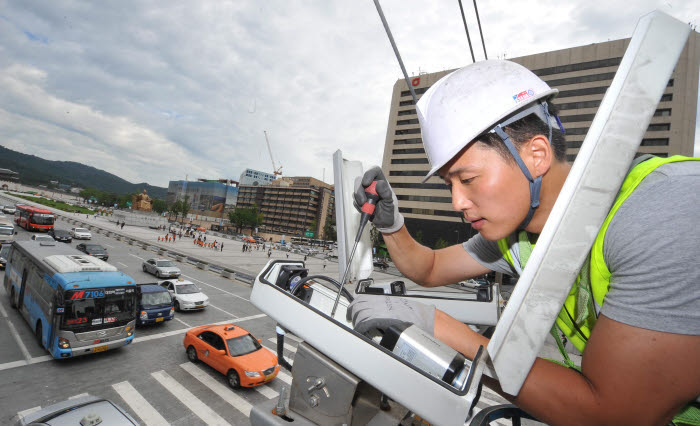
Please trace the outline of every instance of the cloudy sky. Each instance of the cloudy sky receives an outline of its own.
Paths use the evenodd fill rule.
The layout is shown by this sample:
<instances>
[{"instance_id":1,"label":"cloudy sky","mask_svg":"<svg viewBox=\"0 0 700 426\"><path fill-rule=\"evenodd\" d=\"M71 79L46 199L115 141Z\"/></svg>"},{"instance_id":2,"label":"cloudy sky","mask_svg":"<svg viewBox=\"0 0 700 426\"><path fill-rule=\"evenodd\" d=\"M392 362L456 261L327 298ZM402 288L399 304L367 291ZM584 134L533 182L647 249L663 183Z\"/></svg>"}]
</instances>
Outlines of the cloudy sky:
<instances>
[{"instance_id":1,"label":"cloudy sky","mask_svg":"<svg viewBox=\"0 0 700 426\"><path fill-rule=\"evenodd\" d=\"M367 166L381 162L393 83L402 76L372 0L237 1L115 1L111 2L0 0L0 145L53 160L74 160L105 170L131 181L166 186L170 179L237 177L247 167L270 172L272 167L262 131L267 130L276 162L288 176L311 175L332 182L332 153L340 148L348 159L360 160ZM488 57L513 57L631 36L638 17L657 8L694 25L700 24L700 6L693 0L586 1L523 0L478 3ZM457 0L385 0L381 3L409 73L442 71L471 63ZM474 47L480 46L472 2L463 0ZM700 145L696 134L696 153L700 153ZM480 47L476 58L484 59Z\"/></svg>"}]
</instances>

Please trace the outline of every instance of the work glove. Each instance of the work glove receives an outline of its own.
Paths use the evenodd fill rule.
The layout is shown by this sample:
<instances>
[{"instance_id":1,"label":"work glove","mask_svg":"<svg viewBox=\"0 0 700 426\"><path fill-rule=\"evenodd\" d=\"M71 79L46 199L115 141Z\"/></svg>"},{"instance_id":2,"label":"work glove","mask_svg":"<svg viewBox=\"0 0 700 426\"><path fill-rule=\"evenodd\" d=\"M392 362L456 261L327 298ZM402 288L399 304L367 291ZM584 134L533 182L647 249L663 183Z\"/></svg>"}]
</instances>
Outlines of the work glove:
<instances>
[{"instance_id":1,"label":"work glove","mask_svg":"<svg viewBox=\"0 0 700 426\"><path fill-rule=\"evenodd\" d=\"M400 297L361 294L356 296L354 300L348 307L346 317L348 321L352 321L355 331L366 335L374 329L383 332L393 325L399 325L406 322L414 324L431 335L434 335L435 307Z\"/></svg>"},{"instance_id":2,"label":"work glove","mask_svg":"<svg viewBox=\"0 0 700 426\"><path fill-rule=\"evenodd\" d=\"M375 211L370 220L380 232L388 234L396 232L404 225L404 217L399 213L398 206L398 200L389 183L386 179L382 171L379 167L375 166L365 172L362 178L355 181L354 203L355 207L360 211L362 206L367 200L365 190L373 181L377 181L376 190L380 199L376 205Z\"/></svg>"}]
</instances>

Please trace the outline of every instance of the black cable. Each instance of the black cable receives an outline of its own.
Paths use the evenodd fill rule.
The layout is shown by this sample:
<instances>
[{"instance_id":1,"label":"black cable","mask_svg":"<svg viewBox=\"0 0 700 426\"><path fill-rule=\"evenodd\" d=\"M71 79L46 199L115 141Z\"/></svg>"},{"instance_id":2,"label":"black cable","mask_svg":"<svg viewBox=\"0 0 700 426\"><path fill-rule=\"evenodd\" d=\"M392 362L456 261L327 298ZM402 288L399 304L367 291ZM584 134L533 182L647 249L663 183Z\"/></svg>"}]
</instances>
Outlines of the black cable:
<instances>
[{"instance_id":1,"label":"black cable","mask_svg":"<svg viewBox=\"0 0 700 426\"><path fill-rule=\"evenodd\" d=\"M586 336L577 324L566 306L564 306L564 309L572 323L575 329L583 339L584 341L588 341L588 336Z\"/></svg>"},{"instance_id":2,"label":"black cable","mask_svg":"<svg viewBox=\"0 0 700 426\"><path fill-rule=\"evenodd\" d=\"M467 25L463 8L462 1L458 0L459 6L467 37L470 51L473 63L475 62L475 58L471 41Z\"/></svg>"},{"instance_id":3,"label":"black cable","mask_svg":"<svg viewBox=\"0 0 700 426\"><path fill-rule=\"evenodd\" d=\"M483 48L485 57L485 59L488 59L486 51L484 39L478 11L476 0L473 0L477 21Z\"/></svg>"}]
</instances>

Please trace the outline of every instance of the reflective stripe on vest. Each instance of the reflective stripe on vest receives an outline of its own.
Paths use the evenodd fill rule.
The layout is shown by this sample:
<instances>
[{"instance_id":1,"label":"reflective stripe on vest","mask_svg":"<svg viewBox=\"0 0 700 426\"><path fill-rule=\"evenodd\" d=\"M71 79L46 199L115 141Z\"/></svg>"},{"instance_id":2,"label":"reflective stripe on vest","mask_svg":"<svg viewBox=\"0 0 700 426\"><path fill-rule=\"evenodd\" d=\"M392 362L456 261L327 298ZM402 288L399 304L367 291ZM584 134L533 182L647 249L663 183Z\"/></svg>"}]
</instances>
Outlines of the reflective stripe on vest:
<instances>
[{"instance_id":1,"label":"reflective stripe on vest","mask_svg":"<svg viewBox=\"0 0 700 426\"><path fill-rule=\"evenodd\" d=\"M601 306L609 289L611 274L604 260L603 245L607 229L615 214L624 202L633 192L646 176L662 165L675 162L686 161L700 161L700 158L693 158L681 156L673 156L669 158L653 157L635 166L628 174L623 183L614 203L607 216L596 238L588 258L581 269L572 287L556 320L556 325L567 337L578 350L583 353L588 338L595 324ZM511 266L515 268L514 258L516 254L510 249L509 238L507 237L498 241L499 250ZM522 243L528 239L518 235L520 255L525 251L531 251L532 247L525 248ZM521 256L521 265L525 266Z\"/></svg>"}]
</instances>

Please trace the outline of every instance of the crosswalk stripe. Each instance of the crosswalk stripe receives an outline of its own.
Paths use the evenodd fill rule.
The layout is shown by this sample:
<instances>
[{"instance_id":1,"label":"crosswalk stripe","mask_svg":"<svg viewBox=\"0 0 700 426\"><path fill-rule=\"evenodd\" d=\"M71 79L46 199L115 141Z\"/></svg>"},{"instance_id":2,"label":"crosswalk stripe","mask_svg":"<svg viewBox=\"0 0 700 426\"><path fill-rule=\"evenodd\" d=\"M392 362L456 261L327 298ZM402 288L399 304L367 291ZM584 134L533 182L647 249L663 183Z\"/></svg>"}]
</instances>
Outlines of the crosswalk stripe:
<instances>
[{"instance_id":1,"label":"crosswalk stripe","mask_svg":"<svg viewBox=\"0 0 700 426\"><path fill-rule=\"evenodd\" d=\"M189 408L192 412L208 425L231 425L227 422L182 385L167 374L164 370L160 370L151 374L158 382L184 405Z\"/></svg>"},{"instance_id":2,"label":"crosswalk stripe","mask_svg":"<svg viewBox=\"0 0 700 426\"><path fill-rule=\"evenodd\" d=\"M248 417L249 417L252 406L249 402L233 392L232 390L214 379L198 367L191 363L184 363L179 366L186 371L219 396L236 409Z\"/></svg>"},{"instance_id":3,"label":"crosswalk stripe","mask_svg":"<svg viewBox=\"0 0 700 426\"><path fill-rule=\"evenodd\" d=\"M280 371L276 377L291 385L292 379L293 378L286 373L282 371Z\"/></svg>"},{"instance_id":4,"label":"crosswalk stripe","mask_svg":"<svg viewBox=\"0 0 700 426\"><path fill-rule=\"evenodd\" d=\"M270 399L278 397L279 393L270 387L266 384L265 385L257 386L253 388L253 389L267 398Z\"/></svg>"},{"instance_id":5,"label":"crosswalk stripe","mask_svg":"<svg viewBox=\"0 0 700 426\"><path fill-rule=\"evenodd\" d=\"M29 415L37 411L41 410L41 406L37 406L18 412L17 415L20 418L18 419L22 419L28 415Z\"/></svg>"},{"instance_id":6,"label":"crosswalk stripe","mask_svg":"<svg viewBox=\"0 0 700 426\"><path fill-rule=\"evenodd\" d=\"M304 342L302 341L304 340L292 334L287 333L286 335L285 333L285 338L288 338L297 342L298 343Z\"/></svg>"},{"instance_id":7,"label":"crosswalk stripe","mask_svg":"<svg viewBox=\"0 0 700 426\"><path fill-rule=\"evenodd\" d=\"M160 414L128 381L113 384L112 387L144 423L150 426L166 426L169 424Z\"/></svg>"},{"instance_id":8,"label":"crosswalk stripe","mask_svg":"<svg viewBox=\"0 0 700 426\"><path fill-rule=\"evenodd\" d=\"M285 356L285 358L290 365L293 365L294 362L293 358L291 358L287 356ZM276 349L274 349L266 345L262 345L276 355L277 353Z\"/></svg>"},{"instance_id":9,"label":"crosswalk stripe","mask_svg":"<svg viewBox=\"0 0 700 426\"><path fill-rule=\"evenodd\" d=\"M286 349L292 352L296 353L297 350L296 347L290 345L286 343L284 343L284 349ZM270 338L267 340L276 344L277 343L277 339L275 338Z\"/></svg>"},{"instance_id":10,"label":"crosswalk stripe","mask_svg":"<svg viewBox=\"0 0 700 426\"><path fill-rule=\"evenodd\" d=\"M88 393L80 393L82 394L75 395L68 398L69 399L75 399L83 397L88 396Z\"/></svg>"}]
</instances>

